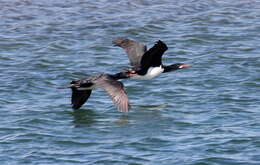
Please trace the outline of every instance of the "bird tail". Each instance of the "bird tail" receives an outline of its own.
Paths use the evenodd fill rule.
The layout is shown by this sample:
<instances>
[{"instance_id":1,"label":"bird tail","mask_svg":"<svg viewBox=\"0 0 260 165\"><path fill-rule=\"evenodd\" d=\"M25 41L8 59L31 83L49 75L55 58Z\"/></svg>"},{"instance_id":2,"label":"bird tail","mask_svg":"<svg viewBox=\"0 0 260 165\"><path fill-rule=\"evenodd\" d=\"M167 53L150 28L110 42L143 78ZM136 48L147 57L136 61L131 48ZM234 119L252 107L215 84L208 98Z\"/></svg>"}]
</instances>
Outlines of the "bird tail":
<instances>
[{"instance_id":1,"label":"bird tail","mask_svg":"<svg viewBox=\"0 0 260 165\"><path fill-rule=\"evenodd\" d=\"M75 86L73 85L69 85L65 86L57 87L57 89L62 89L71 88Z\"/></svg>"}]
</instances>

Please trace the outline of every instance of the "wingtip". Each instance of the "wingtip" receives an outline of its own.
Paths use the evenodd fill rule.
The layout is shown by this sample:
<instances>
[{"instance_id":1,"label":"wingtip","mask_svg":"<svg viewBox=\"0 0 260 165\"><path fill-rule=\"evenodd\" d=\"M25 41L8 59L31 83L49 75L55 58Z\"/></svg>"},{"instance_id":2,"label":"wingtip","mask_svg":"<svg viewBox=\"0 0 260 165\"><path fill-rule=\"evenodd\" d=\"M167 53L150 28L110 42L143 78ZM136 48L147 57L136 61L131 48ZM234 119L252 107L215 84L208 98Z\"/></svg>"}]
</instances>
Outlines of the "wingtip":
<instances>
[{"instance_id":1,"label":"wingtip","mask_svg":"<svg viewBox=\"0 0 260 165\"><path fill-rule=\"evenodd\" d=\"M131 107L131 106L128 102L127 106L126 104L125 107L118 107L118 111L124 113L128 113L130 111Z\"/></svg>"},{"instance_id":2,"label":"wingtip","mask_svg":"<svg viewBox=\"0 0 260 165\"><path fill-rule=\"evenodd\" d=\"M124 113L128 113L129 111L129 109L118 109L118 111Z\"/></svg>"},{"instance_id":3,"label":"wingtip","mask_svg":"<svg viewBox=\"0 0 260 165\"><path fill-rule=\"evenodd\" d=\"M127 40L127 38L121 37L116 37L112 39L112 43L114 46L118 46L125 40Z\"/></svg>"},{"instance_id":4,"label":"wingtip","mask_svg":"<svg viewBox=\"0 0 260 165\"><path fill-rule=\"evenodd\" d=\"M162 44L166 44L161 40L159 40L155 43Z\"/></svg>"},{"instance_id":5,"label":"wingtip","mask_svg":"<svg viewBox=\"0 0 260 165\"><path fill-rule=\"evenodd\" d=\"M169 48L167 46L163 41L159 40L155 43L163 47L167 50Z\"/></svg>"},{"instance_id":6,"label":"wingtip","mask_svg":"<svg viewBox=\"0 0 260 165\"><path fill-rule=\"evenodd\" d=\"M77 105L72 105L72 109L75 110L81 109L79 108L82 106Z\"/></svg>"}]
</instances>

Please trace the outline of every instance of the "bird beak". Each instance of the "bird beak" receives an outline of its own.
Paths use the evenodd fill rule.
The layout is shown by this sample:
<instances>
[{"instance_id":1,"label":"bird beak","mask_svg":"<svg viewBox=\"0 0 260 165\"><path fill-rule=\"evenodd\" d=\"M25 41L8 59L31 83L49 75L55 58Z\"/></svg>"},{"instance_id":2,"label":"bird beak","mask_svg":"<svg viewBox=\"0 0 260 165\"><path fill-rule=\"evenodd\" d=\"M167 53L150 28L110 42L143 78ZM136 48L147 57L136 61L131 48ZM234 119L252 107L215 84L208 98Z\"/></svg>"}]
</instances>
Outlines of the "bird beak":
<instances>
[{"instance_id":1,"label":"bird beak","mask_svg":"<svg viewBox=\"0 0 260 165\"><path fill-rule=\"evenodd\" d=\"M182 69L190 67L190 65L188 64L183 64L179 66L179 69Z\"/></svg>"}]
</instances>

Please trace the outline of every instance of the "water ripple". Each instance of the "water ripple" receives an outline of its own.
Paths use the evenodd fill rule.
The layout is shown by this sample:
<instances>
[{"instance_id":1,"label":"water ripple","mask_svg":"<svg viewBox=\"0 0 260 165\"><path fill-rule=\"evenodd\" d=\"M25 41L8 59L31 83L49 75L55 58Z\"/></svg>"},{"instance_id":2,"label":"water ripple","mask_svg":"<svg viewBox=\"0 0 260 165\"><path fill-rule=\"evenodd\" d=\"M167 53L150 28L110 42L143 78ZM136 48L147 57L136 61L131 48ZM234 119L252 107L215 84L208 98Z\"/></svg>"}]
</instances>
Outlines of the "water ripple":
<instances>
[{"instance_id":1,"label":"water ripple","mask_svg":"<svg viewBox=\"0 0 260 165\"><path fill-rule=\"evenodd\" d=\"M0 84L0 114L2 118L0 124L0 158L2 164L143 164L182 164L189 165L224 164L242 164L255 165L259 164L259 104L259 47L259 2L254 0L237 1L191 0L184 1L154 0L113 1L103 0L87 2L77 0L72 2L14 0L12 1L1 1L0 20ZM127 114L118 113L108 96L101 90L96 90L80 111L72 111L70 104L70 90L58 90L57 87L67 84L72 80L95 73L105 72L110 73L118 72L129 66L127 57L122 50L112 45L112 37L124 36L144 42L150 48L158 38L165 41L169 48L163 58L163 64L182 63L192 64L191 68L164 74L152 81L123 80L132 106L131 111Z\"/></svg>"}]
</instances>

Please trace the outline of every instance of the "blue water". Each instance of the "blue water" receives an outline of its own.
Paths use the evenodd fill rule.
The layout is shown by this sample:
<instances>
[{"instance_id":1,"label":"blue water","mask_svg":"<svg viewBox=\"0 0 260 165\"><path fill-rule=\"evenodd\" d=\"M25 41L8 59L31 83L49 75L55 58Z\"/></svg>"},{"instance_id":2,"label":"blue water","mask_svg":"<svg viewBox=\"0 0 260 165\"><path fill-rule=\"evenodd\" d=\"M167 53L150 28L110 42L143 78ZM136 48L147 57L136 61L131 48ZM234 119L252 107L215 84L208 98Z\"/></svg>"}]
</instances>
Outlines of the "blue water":
<instances>
[{"instance_id":1,"label":"blue water","mask_svg":"<svg viewBox=\"0 0 260 165\"><path fill-rule=\"evenodd\" d=\"M260 159L260 68L260 3L255 0L222 0L218 1L210 0L165 0L161 1L149 0L113 1L104 0L88 1L15 0L9 1L2 0L0 4L0 119L0 165L46 165L69 164L142 165L176 165L260 165ZM70 103L71 90L58 90L57 87L67 84L74 79L101 72L112 73L118 72L129 66L127 57L121 49L112 45L112 38L122 36L144 42L150 47L161 38L169 47L163 58L163 64L182 63L192 64L192 68L164 74L150 81L123 80L132 106L131 112L125 114L119 113L108 96L100 89L95 90L86 104L78 111L72 111Z\"/></svg>"}]
</instances>

